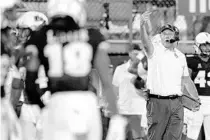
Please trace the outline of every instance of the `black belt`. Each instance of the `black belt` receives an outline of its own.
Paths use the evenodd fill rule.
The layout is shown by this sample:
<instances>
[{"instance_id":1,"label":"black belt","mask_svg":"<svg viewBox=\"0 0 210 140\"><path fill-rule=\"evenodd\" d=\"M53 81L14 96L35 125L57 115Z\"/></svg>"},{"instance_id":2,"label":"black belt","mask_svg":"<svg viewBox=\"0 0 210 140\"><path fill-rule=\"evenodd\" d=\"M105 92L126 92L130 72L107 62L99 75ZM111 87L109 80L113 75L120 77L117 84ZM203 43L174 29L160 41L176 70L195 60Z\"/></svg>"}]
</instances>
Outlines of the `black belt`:
<instances>
[{"instance_id":1,"label":"black belt","mask_svg":"<svg viewBox=\"0 0 210 140\"><path fill-rule=\"evenodd\" d=\"M163 96L151 94L149 94L149 98L153 98L162 99L175 99L179 97L181 97L177 95Z\"/></svg>"}]
</instances>

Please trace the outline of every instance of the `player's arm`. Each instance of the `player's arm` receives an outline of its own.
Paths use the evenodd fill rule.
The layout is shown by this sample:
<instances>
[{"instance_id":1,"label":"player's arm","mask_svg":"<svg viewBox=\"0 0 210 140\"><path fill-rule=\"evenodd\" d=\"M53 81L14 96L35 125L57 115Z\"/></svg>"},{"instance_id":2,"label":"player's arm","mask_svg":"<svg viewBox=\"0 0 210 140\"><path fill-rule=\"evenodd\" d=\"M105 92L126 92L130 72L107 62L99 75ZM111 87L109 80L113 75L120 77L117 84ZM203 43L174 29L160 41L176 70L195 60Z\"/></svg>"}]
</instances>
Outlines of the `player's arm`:
<instances>
[{"instance_id":1,"label":"player's arm","mask_svg":"<svg viewBox=\"0 0 210 140\"><path fill-rule=\"evenodd\" d=\"M194 83L191 78L189 72L189 68L188 68L186 59L185 56L183 60L184 62L183 72L182 81L182 86L184 86L189 94L194 98L194 99L199 101L199 98L197 90Z\"/></svg>"},{"instance_id":2,"label":"player's arm","mask_svg":"<svg viewBox=\"0 0 210 140\"><path fill-rule=\"evenodd\" d=\"M19 71L15 68L12 69L14 70L10 70L7 76L7 78L5 84L5 90L6 96L9 96L9 99L14 109L15 109L17 104L18 104L21 94L22 90L23 92L24 86L24 82L21 77Z\"/></svg>"},{"instance_id":3,"label":"player's arm","mask_svg":"<svg viewBox=\"0 0 210 140\"><path fill-rule=\"evenodd\" d=\"M96 53L94 63L95 67L97 70L101 79L102 85L104 88L105 93L104 97L105 97L109 105L109 108L112 113L117 113L116 96L115 96L112 84L111 75L109 74L109 70L110 60L106 50L103 48L108 48L109 46L109 44L105 42L101 42L99 45L99 47Z\"/></svg>"},{"instance_id":4,"label":"player's arm","mask_svg":"<svg viewBox=\"0 0 210 140\"><path fill-rule=\"evenodd\" d=\"M187 64L189 72L189 74L192 80L196 77L197 73L197 62L195 58L193 57L186 57Z\"/></svg>"},{"instance_id":5,"label":"player's arm","mask_svg":"<svg viewBox=\"0 0 210 140\"><path fill-rule=\"evenodd\" d=\"M145 51L148 57L151 57L154 51L154 47L150 38L149 34L146 29L146 21L149 22L149 15L152 13L148 12L144 12L146 13L142 14L142 19L140 20L142 20L140 24L141 36L141 40L144 46ZM149 31L151 30L150 28Z\"/></svg>"},{"instance_id":6,"label":"player's arm","mask_svg":"<svg viewBox=\"0 0 210 140\"><path fill-rule=\"evenodd\" d=\"M35 82L38 77L38 71L40 64L40 60L38 54L38 48L34 45L30 45L26 47L26 52L31 54L30 57L26 65L27 72L26 70L26 78L25 82L26 86L26 93L29 100L30 102L31 100L33 104L36 104L40 106L40 108L43 108L44 106L43 102L41 101L39 93L37 89L37 84Z\"/></svg>"},{"instance_id":7,"label":"player's arm","mask_svg":"<svg viewBox=\"0 0 210 140\"><path fill-rule=\"evenodd\" d=\"M15 110L17 106L18 105L21 94L24 89L24 80L18 77L19 78L15 77L14 77L12 82L11 95L10 100L12 105Z\"/></svg>"}]
</instances>

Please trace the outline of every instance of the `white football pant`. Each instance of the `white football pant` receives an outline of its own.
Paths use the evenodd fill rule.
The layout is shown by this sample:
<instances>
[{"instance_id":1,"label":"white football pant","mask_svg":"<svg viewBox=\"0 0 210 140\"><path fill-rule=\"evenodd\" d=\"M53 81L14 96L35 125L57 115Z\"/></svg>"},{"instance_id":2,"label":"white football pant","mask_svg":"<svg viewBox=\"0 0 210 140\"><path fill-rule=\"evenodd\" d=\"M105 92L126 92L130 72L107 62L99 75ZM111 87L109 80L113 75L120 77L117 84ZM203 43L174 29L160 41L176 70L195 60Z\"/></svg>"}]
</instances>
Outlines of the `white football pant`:
<instances>
[{"instance_id":1,"label":"white football pant","mask_svg":"<svg viewBox=\"0 0 210 140\"><path fill-rule=\"evenodd\" d=\"M185 115L184 113L185 122L187 125L187 137L193 139L193 140L197 140L197 139L199 135L202 124L204 125L205 138L206 140L210 140L210 96L199 96L201 100L201 103L200 110L196 112L188 111L190 110L185 109Z\"/></svg>"},{"instance_id":2,"label":"white football pant","mask_svg":"<svg viewBox=\"0 0 210 140\"><path fill-rule=\"evenodd\" d=\"M102 138L102 128L100 111L98 107L97 97L92 92L88 91L68 91L66 92L61 92L53 94L48 104L47 110L47 114L45 114L45 117L43 121L43 140L75 140L79 139L88 140L101 140Z\"/></svg>"}]
</instances>

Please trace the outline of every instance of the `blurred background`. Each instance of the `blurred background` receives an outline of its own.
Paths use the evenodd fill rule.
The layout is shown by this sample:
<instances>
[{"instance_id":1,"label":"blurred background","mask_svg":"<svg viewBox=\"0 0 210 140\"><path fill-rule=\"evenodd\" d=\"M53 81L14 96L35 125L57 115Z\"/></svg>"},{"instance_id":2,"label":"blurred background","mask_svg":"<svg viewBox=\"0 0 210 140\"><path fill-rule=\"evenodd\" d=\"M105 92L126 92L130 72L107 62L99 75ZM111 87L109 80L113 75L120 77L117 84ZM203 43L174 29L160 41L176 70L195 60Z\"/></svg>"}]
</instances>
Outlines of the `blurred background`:
<instances>
[{"instance_id":1,"label":"blurred background","mask_svg":"<svg viewBox=\"0 0 210 140\"><path fill-rule=\"evenodd\" d=\"M153 11L153 14L151 15L152 25L154 29L154 34L156 30L157 31L160 26L166 23L174 24L180 29L181 35L181 40L193 40L195 36L198 32L203 31L210 32L210 15L209 17L210 11L209 0L163 0L101 0L87 0L88 4L87 3L88 21L88 26L92 26L103 27L108 29L107 38L111 40L129 40L129 34L132 29L132 40L139 40L139 18L140 14L147 10ZM47 0L23 0L23 8L20 9L20 12L31 11L31 10L46 13L46 4ZM191 6L194 1L196 10L201 8L201 2L205 2L206 10L200 10L200 13L196 11L192 12L189 6ZM183 11L183 8L186 8L186 11ZM187 13L187 8L189 10Z\"/></svg>"},{"instance_id":2,"label":"blurred background","mask_svg":"<svg viewBox=\"0 0 210 140\"><path fill-rule=\"evenodd\" d=\"M183 53L187 54L191 54L195 53L193 46L194 42L193 41L196 35L200 32L204 31L210 33L210 0L87 0L87 4L88 22L87 26L100 28L102 33L103 33L111 44L111 48L108 49L112 63L115 66L127 60L127 48L132 44L137 44L141 47L142 45L140 39L140 31L139 26L140 20L140 16L144 11L148 10L152 11L151 18L153 31L152 34L158 33L158 29L163 25L167 23L173 24L179 28L181 41L179 43L179 48ZM20 8L19 13L20 14L27 11L38 11L46 13L46 4L47 0L22 0L23 4L22 8Z\"/></svg>"}]
</instances>

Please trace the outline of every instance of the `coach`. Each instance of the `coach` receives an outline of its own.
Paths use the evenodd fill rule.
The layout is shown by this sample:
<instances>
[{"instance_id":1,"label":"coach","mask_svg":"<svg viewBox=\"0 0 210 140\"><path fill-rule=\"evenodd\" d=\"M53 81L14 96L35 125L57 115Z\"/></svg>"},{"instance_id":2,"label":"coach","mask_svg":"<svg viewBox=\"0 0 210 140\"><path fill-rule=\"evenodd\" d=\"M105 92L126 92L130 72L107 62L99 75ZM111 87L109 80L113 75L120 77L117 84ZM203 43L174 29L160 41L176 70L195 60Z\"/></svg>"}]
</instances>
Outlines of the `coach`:
<instances>
[{"instance_id":1,"label":"coach","mask_svg":"<svg viewBox=\"0 0 210 140\"><path fill-rule=\"evenodd\" d=\"M183 118L184 114L183 107L181 100L182 92L182 86L185 86L190 94L194 95L194 99L198 100L198 94L194 84L190 78L186 61L185 55L180 52L176 47L178 44L179 37L179 33L178 29L174 26L167 24L161 28L159 34L155 35L151 40L148 34L148 30L146 28L145 23L150 22L149 15L150 17L151 12L146 11L141 17L141 24L140 22L141 30L141 39L144 46L145 51L148 58L148 68L147 87L149 91L148 97L147 108L147 117L149 130L148 131L148 140L181 140L182 131L183 125Z\"/></svg>"}]
</instances>

